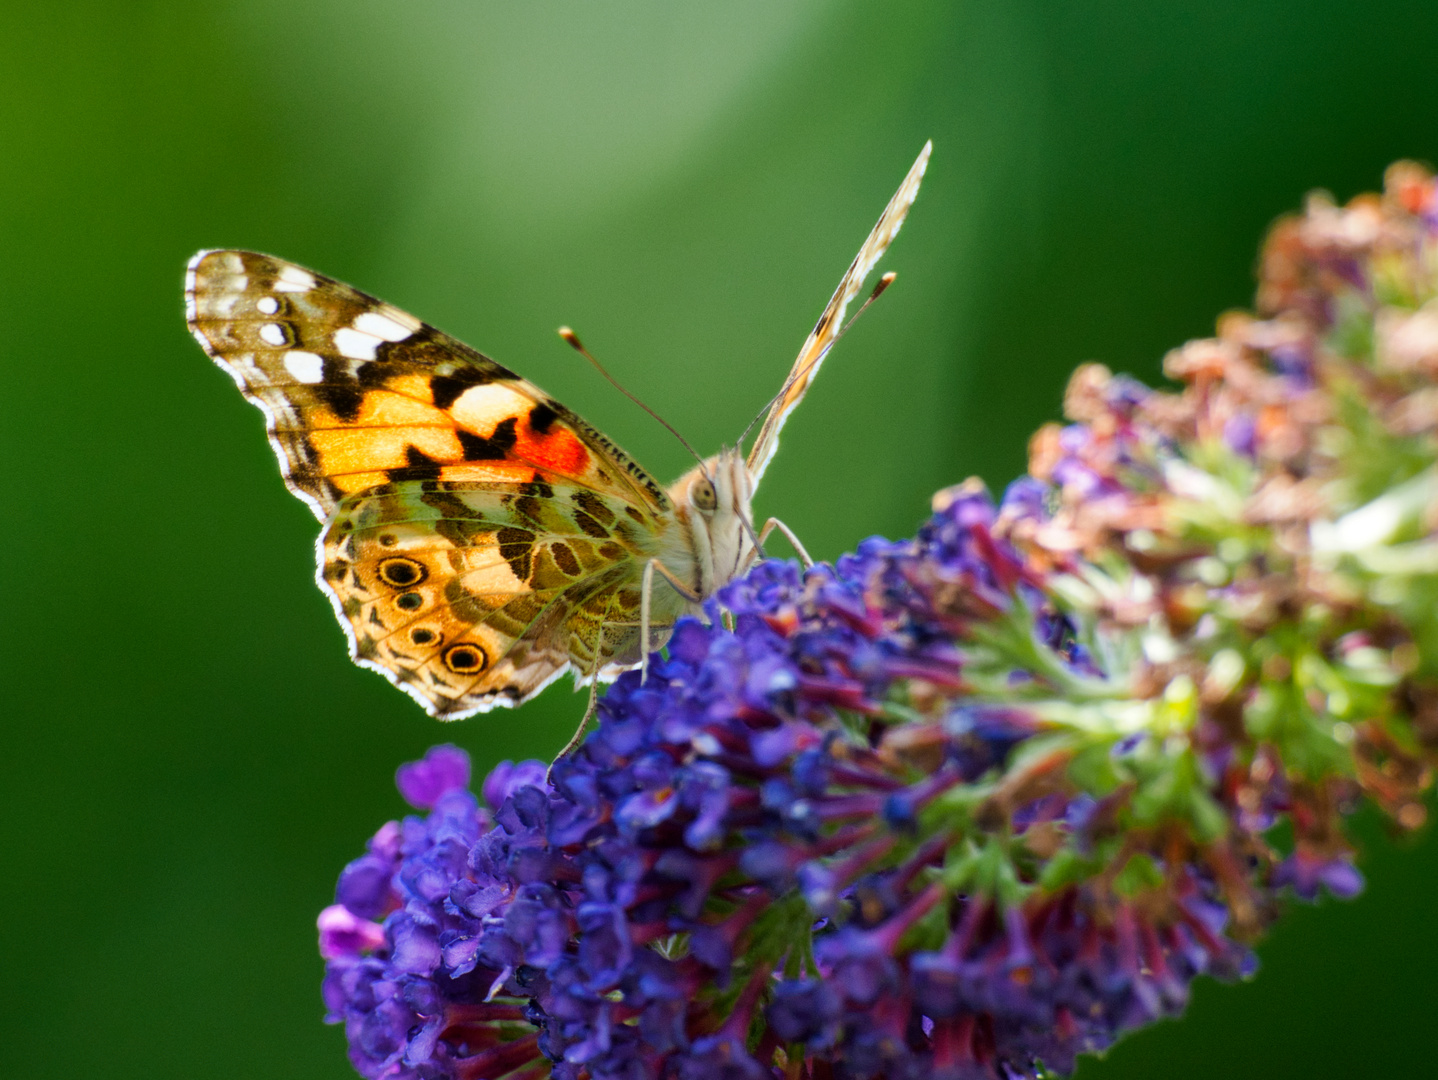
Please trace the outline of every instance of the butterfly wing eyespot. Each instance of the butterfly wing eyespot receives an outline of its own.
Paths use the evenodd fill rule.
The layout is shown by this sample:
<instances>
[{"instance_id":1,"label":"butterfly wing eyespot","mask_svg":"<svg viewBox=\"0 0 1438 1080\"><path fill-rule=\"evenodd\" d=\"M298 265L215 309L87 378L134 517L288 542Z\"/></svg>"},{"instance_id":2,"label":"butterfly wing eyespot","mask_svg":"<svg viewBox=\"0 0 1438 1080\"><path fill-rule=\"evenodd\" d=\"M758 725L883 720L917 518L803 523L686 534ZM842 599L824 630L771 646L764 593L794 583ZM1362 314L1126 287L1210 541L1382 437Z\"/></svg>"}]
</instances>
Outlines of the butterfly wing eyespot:
<instances>
[{"instance_id":1,"label":"butterfly wing eyespot","mask_svg":"<svg viewBox=\"0 0 1438 1080\"><path fill-rule=\"evenodd\" d=\"M397 589L408 589L423 582L428 577L428 570L423 563L403 556L395 556L383 560L378 564L377 571L379 577L386 584Z\"/></svg>"},{"instance_id":2,"label":"butterfly wing eyespot","mask_svg":"<svg viewBox=\"0 0 1438 1080\"><path fill-rule=\"evenodd\" d=\"M444 663L448 670L457 674L468 675L478 674L489 666L489 659L484 649L480 645L464 643L452 646L443 652Z\"/></svg>"},{"instance_id":3,"label":"butterfly wing eyespot","mask_svg":"<svg viewBox=\"0 0 1438 1080\"><path fill-rule=\"evenodd\" d=\"M348 497L323 538L324 583L351 634L351 654L363 666L379 670L439 718L450 719L528 699L568 667L586 676L597 669L607 677L638 659L638 590L644 553L652 549L652 533L623 513L623 504L591 490L566 485L517 487L409 480ZM669 625L678 614L667 592L655 603L655 626Z\"/></svg>"}]
</instances>

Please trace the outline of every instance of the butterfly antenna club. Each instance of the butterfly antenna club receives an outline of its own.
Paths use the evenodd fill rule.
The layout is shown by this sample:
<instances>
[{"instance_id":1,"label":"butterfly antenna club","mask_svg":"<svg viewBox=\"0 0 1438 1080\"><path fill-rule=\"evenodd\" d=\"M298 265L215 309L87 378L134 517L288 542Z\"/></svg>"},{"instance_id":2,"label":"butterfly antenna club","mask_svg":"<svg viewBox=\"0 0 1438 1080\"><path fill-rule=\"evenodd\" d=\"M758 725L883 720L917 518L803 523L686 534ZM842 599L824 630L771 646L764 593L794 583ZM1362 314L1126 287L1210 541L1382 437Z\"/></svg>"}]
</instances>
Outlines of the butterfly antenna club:
<instances>
[{"instance_id":1,"label":"butterfly antenna club","mask_svg":"<svg viewBox=\"0 0 1438 1080\"><path fill-rule=\"evenodd\" d=\"M883 274L860 309L846 322L835 338L835 343L842 338L879 296L883 294L897 277L897 272L890 271Z\"/></svg>"}]
</instances>

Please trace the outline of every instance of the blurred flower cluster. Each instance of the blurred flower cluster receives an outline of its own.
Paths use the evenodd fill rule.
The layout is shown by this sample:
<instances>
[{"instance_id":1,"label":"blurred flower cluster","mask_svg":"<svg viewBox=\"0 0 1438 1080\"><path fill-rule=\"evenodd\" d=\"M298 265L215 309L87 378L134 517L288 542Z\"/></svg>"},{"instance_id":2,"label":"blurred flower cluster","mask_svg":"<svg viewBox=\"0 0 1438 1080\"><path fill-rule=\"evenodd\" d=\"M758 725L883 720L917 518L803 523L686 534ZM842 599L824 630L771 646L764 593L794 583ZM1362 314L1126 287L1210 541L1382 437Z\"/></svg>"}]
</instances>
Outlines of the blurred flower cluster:
<instances>
[{"instance_id":1,"label":"blurred flower cluster","mask_svg":"<svg viewBox=\"0 0 1438 1080\"><path fill-rule=\"evenodd\" d=\"M1224 316L1214 339L1189 343L1164 361L1178 389L1158 392L1092 364L1075 373L1065 402L1069 423L1035 435L1029 472L996 504L975 481L943 492L914 540L867 542L829 568L767 561L715 598L708 621L684 620L646 678L624 674L600 702L598 728L547 777L540 763L499 766L474 797L463 752L444 746L399 773L400 791L424 814L386 825L348 868L320 922L330 1019L345 1024L353 1063L364 1077L538 1080L1011 1080L1072 1071L1077 1053L1102 1051L1124 1032L1183 1009L1194 977L1240 978L1253 970L1252 944L1288 897L1351 896L1361 888L1343 819L1367 799L1403 830L1421 826L1438 731L1438 203L1429 174L1402 163L1391 168L1385 192L1340 207L1321 197L1274 228L1263 251L1256 313Z\"/></svg>"}]
</instances>

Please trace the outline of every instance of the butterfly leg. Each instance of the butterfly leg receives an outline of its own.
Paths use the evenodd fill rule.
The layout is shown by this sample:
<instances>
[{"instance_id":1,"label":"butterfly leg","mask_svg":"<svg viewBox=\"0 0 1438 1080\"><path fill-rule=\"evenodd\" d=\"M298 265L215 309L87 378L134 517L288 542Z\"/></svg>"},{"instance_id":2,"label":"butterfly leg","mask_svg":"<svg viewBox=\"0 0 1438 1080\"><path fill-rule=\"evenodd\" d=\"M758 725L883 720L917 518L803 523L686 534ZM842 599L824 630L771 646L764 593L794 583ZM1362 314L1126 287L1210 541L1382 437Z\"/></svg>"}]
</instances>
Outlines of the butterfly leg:
<instances>
[{"instance_id":1,"label":"butterfly leg","mask_svg":"<svg viewBox=\"0 0 1438 1080\"><path fill-rule=\"evenodd\" d=\"M599 682L597 675L602 653L602 642L605 625L601 623L596 641L594 661L589 674L590 684L586 709L574 733L554 759L546 773L547 782L553 765L573 751L580 743L591 719L597 711L597 693Z\"/></svg>"},{"instance_id":2,"label":"butterfly leg","mask_svg":"<svg viewBox=\"0 0 1438 1080\"><path fill-rule=\"evenodd\" d=\"M656 569L674 589L691 602L700 603L704 597L689 588L672 573L656 556L646 563L642 579L640 633L642 654L641 667L641 685L646 681L651 639L651 599L654 581L654 573Z\"/></svg>"},{"instance_id":3,"label":"butterfly leg","mask_svg":"<svg viewBox=\"0 0 1438 1080\"><path fill-rule=\"evenodd\" d=\"M760 545L776 529L788 540L799 556L805 570L811 569L815 564L805 548L790 528L777 518L770 517L764 525L759 534Z\"/></svg>"}]
</instances>

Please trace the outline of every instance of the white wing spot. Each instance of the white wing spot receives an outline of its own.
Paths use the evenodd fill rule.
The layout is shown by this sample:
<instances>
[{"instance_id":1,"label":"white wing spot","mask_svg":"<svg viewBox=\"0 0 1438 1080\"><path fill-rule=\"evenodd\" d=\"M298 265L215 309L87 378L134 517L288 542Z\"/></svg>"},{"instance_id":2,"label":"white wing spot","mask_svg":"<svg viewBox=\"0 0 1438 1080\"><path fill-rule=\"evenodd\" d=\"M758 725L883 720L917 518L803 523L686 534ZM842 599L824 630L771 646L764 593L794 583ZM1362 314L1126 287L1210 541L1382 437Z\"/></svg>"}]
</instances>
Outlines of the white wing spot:
<instances>
[{"instance_id":1,"label":"white wing spot","mask_svg":"<svg viewBox=\"0 0 1438 1080\"><path fill-rule=\"evenodd\" d=\"M316 283L315 278L308 272L297 266L286 264L281 269L274 286L276 292L305 292L315 287Z\"/></svg>"},{"instance_id":2,"label":"white wing spot","mask_svg":"<svg viewBox=\"0 0 1438 1080\"><path fill-rule=\"evenodd\" d=\"M532 399L502 384L494 383L470 387L451 405L451 416L462 426L476 433L493 432L499 423L510 416L523 415L533 404Z\"/></svg>"},{"instance_id":3,"label":"white wing spot","mask_svg":"<svg viewBox=\"0 0 1438 1080\"><path fill-rule=\"evenodd\" d=\"M336 331L333 336L334 345L341 355L351 359L368 361L376 359L376 350L381 342L380 338L349 327L345 327Z\"/></svg>"},{"instance_id":4,"label":"white wing spot","mask_svg":"<svg viewBox=\"0 0 1438 1080\"><path fill-rule=\"evenodd\" d=\"M412 331L388 316L375 311L367 311L357 316L353 323L354 329L391 342L398 342L410 336Z\"/></svg>"},{"instance_id":5,"label":"white wing spot","mask_svg":"<svg viewBox=\"0 0 1438 1080\"><path fill-rule=\"evenodd\" d=\"M279 309L279 303L277 299L272 296L263 296L256 303L257 310L262 314L269 315L275 314Z\"/></svg>"},{"instance_id":6,"label":"white wing spot","mask_svg":"<svg viewBox=\"0 0 1438 1080\"><path fill-rule=\"evenodd\" d=\"M388 304L382 304L378 310L379 314L405 328L411 333L416 333L422 329L423 323L412 315Z\"/></svg>"},{"instance_id":7,"label":"white wing spot","mask_svg":"<svg viewBox=\"0 0 1438 1080\"><path fill-rule=\"evenodd\" d=\"M299 383L314 384L323 382L323 359L318 354L302 350L290 350L284 356L284 367Z\"/></svg>"},{"instance_id":8,"label":"white wing spot","mask_svg":"<svg viewBox=\"0 0 1438 1080\"><path fill-rule=\"evenodd\" d=\"M287 343L287 336L284 328L277 323L266 323L261 326L258 332L261 339L272 346L281 346Z\"/></svg>"},{"instance_id":9,"label":"white wing spot","mask_svg":"<svg viewBox=\"0 0 1438 1080\"><path fill-rule=\"evenodd\" d=\"M266 372L255 362L255 353L232 354L220 362L227 363L232 370L232 374L236 374L240 377L242 389L249 383L258 384L267 378Z\"/></svg>"},{"instance_id":10,"label":"white wing spot","mask_svg":"<svg viewBox=\"0 0 1438 1080\"><path fill-rule=\"evenodd\" d=\"M214 317L225 319L233 318L236 306L241 302L244 286L243 282L232 291L217 291L209 295L206 300L204 314Z\"/></svg>"}]
</instances>

